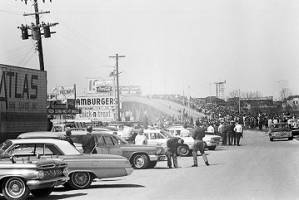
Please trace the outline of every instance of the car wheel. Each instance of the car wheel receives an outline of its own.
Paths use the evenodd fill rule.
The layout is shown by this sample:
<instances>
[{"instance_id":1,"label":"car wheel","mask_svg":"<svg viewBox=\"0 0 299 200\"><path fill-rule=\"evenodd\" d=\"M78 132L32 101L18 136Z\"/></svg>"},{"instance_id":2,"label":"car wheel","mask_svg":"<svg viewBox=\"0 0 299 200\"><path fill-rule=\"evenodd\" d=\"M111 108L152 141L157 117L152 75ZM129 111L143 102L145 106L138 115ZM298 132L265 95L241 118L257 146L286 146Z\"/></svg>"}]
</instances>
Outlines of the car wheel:
<instances>
[{"instance_id":1,"label":"car wheel","mask_svg":"<svg viewBox=\"0 0 299 200\"><path fill-rule=\"evenodd\" d=\"M216 146L211 146L207 148L210 150L215 150L216 148Z\"/></svg>"},{"instance_id":2,"label":"car wheel","mask_svg":"<svg viewBox=\"0 0 299 200\"><path fill-rule=\"evenodd\" d=\"M157 162L158 161L150 161L148 168L154 168L156 166Z\"/></svg>"},{"instance_id":3,"label":"car wheel","mask_svg":"<svg viewBox=\"0 0 299 200\"><path fill-rule=\"evenodd\" d=\"M293 137L292 136L287 139L289 140L293 140Z\"/></svg>"},{"instance_id":4,"label":"car wheel","mask_svg":"<svg viewBox=\"0 0 299 200\"><path fill-rule=\"evenodd\" d=\"M31 190L32 195L36 197L45 197L49 196L52 192L54 188L52 187L48 188L39 189Z\"/></svg>"},{"instance_id":5,"label":"car wheel","mask_svg":"<svg viewBox=\"0 0 299 200\"><path fill-rule=\"evenodd\" d=\"M177 150L177 154L180 156L188 156L190 151L188 146L186 145L181 145L179 146L178 146Z\"/></svg>"},{"instance_id":6,"label":"car wheel","mask_svg":"<svg viewBox=\"0 0 299 200\"><path fill-rule=\"evenodd\" d=\"M22 200L27 198L30 192L27 186L26 185L24 180L18 177L9 177L3 184L2 189L2 193L7 200Z\"/></svg>"},{"instance_id":7,"label":"car wheel","mask_svg":"<svg viewBox=\"0 0 299 200\"><path fill-rule=\"evenodd\" d=\"M135 169L144 169L148 167L149 165L149 161L148 157L144 154L136 154L138 155L134 155L132 160L132 164Z\"/></svg>"},{"instance_id":8,"label":"car wheel","mask_svg":"<svg viewBox=\"0 0 299 200\"><path fill-rule=\"evenodd\" d=\"M270 141L273 142L273 138L270 138Z\"/></svg>"},{"instance_id":9,"label":"car wheel","mask_svg":"<svg viewBox=\"0 0 299 200\"><path fill-rule=\"evenodd\" d=\"M70 180L68 181L68 185L73 189L84 189L89 187L92 182L92 178L90 173L88 172L75 172L70 175Z\"/></svg>"}]
</instances>

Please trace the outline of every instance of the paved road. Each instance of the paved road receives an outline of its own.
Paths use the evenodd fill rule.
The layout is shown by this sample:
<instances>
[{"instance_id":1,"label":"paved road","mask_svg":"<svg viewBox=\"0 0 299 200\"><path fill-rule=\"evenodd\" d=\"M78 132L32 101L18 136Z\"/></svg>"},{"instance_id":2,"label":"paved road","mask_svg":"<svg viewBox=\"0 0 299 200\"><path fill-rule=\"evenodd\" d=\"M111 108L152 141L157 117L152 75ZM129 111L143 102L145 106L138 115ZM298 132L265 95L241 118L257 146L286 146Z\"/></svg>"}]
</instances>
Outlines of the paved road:
<instances>
[{"instance_id":1,"label":"paved road","mask_svg":"<svg viewBox=\"0 0 299 200\"><path fill-rule=\"evenodd\" d=\"M190 167L192 164L192 157L179 158L180 169L167 169L165 162L158 164L155 169L141 170L135 170L131 176L107 181L101 181L94 183L92 189L73 191L66 191L62 188L57 188L49 199L71 199L69 200L82 199L120 200L129 199L135 200L146 199L156 199L168 200L182 199L186 200L193 199L234 199L238 200L243 199L254 200L263 199L281 199L285 200L290 199L299 199L299 141L295 140L291 141L280 141L270 142L265 133L253 131L246 131L240 147L234 146L227 146L216 149L216 151L208 151L208 156L211 166L205 166L201 158L199 158L199 167L195 168Z\"/></svg>"}]
</instances>

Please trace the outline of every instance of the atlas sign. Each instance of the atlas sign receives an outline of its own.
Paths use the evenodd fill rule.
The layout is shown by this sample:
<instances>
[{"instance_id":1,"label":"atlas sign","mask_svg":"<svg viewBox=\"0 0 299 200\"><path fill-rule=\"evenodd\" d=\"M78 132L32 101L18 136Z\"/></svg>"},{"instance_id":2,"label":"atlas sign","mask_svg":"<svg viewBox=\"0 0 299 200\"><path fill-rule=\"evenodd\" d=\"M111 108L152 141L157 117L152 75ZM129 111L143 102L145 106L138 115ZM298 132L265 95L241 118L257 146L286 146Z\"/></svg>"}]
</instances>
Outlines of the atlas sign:
<instances>
[{"instance_id":1,"label":"atlas sign","mask_svg":"<svg viewBox=\"0 0 299 200\"><path fill-rule=\"evenodd\" d=\"M32 111L34 112L39 110L39 108L42 108L46 105L38 105L41 104L45 104L46 94L46 72L41 72L37 70L30 70L23 68L11 67L7 68L0 65L0 102L2 105L5 101L5 110L14 112L17 111ZM3 106L0 105L1 109Z\"/></svg>"}]
</instances>

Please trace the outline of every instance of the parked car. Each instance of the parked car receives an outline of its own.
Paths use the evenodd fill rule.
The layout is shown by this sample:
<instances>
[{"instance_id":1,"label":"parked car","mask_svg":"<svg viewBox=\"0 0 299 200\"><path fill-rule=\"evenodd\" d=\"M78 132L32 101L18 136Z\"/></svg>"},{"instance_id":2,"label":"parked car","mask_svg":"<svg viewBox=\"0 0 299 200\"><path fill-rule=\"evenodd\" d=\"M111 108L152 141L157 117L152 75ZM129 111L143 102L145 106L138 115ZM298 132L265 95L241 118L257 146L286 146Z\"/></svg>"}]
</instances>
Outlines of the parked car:
<instances>
[{"instance_id":1,"label":"parked car","mask_svg":"<svg viewBox=\"0 0 299 200\"><path fill-rule=\"evenodd\" d=\"M139 169L151 168L155 167L158 161L163 161L167 160L164 149L163 147L152 146L148 145L141 145L129 144L128 142L116 135L108 133L104 131L93 131L92 134L96 143L96 150L98 154L109 154L120 155L126 157L134 168ZM65 133L61 132L57 132L54 134L50 132L42 132L38 133L32 132L24 133L18 136L18 138L50 138L48 137L54 138L58 138L63 139ZM72 133L72 138L74 142L77 149L81 152L83 152L82 143L82 138L88 133L84 131L76 131Z\"/></svg>"},{"instance_id":2,"label":"parked car","mask_svg":"<svg viewBox=\"0 0 299 200\"><path fill-rule=\"evenodd\" d=\"M26 200L31 191L32 195L36 197L47 197L52 192L54 187L63 184L67 182L68 178L67 164L64 162L59 160L47 159L32 160L26 159L20 159L12 157L8 158L10 156L2 154L0 162L0 182L1 192L5 199L10 200Z\"/></svg>"},{"instance_id":3,"label":"parked car","mask_svg":"<svg viewBox=\"0 0 299 200\"><path fill-rule=\"evenodd\" d=\"M64 185L67 187L73 189L81 189L88 188L92 182L96 178L112 178L117 177L126 176L131 174L133 170L128 160L122 156L102 154L101 155L89 154L84 154L80 153L77 149L68 142L63 140L43 138L39 139L21 139L7 140L2 146L2 150L4 154L9 155L13 155L16 157L39 157L43 158L48 157L56 157L61 159L67 163L69 167L69 181ZM44 132L36 132L38 133L42 134ZM22 138L26 138L24 134Z\"/></svg>"},{"instance_id":4,"label":"parked car","mask_svg":"<svg viewBox=\"0 0 299 200\"><path fill-rule=\"evenodd\" d=\"M116 135L113 135L104 131L93 131L92 134L96 143L96 150L98 154L111 154L120 155L126 157L130 162L133 167L137 169L154 168L158 161L165 161L166 159L164 148L155 146L141 145L130 144L122 138ZM85 132L77 132L72 135L73 141L78 144L78 149L82 148L82 146L80 147L81 138L88 134Z\"/></svg>"},{"instance_id":5,"label":"parked car","mask_svg":"<svg viewBox=\"0 0 299 200\"><path fill-rule=\"evenodd\" d=\"M270 141L273 141L275 139L285 139L285 138L289 140L292 140L293 138L292 132L288 124L286 123L279 123L275 125L275 127L270 128L269 131L269 137Z\"/></svg>"}]
</instances>

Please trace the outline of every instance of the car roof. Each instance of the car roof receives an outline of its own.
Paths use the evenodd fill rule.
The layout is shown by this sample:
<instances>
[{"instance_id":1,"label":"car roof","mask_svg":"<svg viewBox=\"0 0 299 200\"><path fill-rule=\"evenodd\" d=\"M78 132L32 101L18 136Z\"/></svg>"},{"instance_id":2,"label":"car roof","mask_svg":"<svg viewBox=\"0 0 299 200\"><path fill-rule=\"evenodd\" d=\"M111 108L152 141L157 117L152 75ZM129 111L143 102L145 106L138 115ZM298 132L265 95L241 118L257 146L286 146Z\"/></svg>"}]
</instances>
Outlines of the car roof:
<instances>
[{"instance_id":1,"label":"car roof","mask_svg":"<svg viewBox=\"0 0 299 200\"><path fill-rule=\"evenodd\" d=\"M56 144L57 146L67 144L65 143L69 143L68 141L51 138L34 138L29 140L27 139L10 139L8 140L15 144L21 143L25 144L36 143L47 143Z\"/></svg>"}]
</instances>

